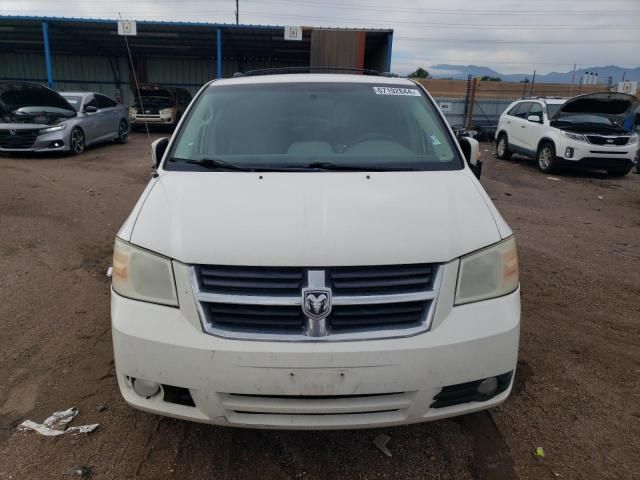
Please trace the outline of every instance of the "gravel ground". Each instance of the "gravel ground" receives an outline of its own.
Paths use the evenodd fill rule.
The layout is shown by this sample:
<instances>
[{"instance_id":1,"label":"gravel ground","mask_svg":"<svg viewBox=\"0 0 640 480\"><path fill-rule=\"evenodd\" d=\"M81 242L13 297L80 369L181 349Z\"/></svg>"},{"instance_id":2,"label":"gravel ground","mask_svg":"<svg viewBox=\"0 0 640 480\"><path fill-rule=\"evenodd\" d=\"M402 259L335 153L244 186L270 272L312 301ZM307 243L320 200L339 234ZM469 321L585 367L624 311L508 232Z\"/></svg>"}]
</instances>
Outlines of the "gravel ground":
<instances>
[{"instance_id":1,"label":"gravel ground","mask_svg":"<svg viewBox=\"0 0 640 480\"><path fill-rule=\"evenodd\" d=\"M0 380L0 480L73 478L73 470L84 467L84 478L108 479L143 478L287 479L291 478L552 479L640 479L640 175L611 179L596 173L544 175L523 158L507 162L494 160L492 145L482 145L485 164L482 183L517 234L520 254L523 310L520 359L514 392L507 403L495 409L454 419L392 429L333 432L284 432L221 428L156 417L127 407L118 393L114 372L109 320L109 284L106 276L114 235L147 182L150 171L150 143L145 135L133 135L129 146L108 145L92 148L80 157L0 158ZM98 430L86 436L46 438L31 432L16 432L16 424L27 418L40 422L52 412L74 406L81 410L75 424L100 423ZM371 442L379 433L389 433L392 458L384 457ZM544 447L544 459L533 456L535 447Z\"/></svg>"}]
</instances>

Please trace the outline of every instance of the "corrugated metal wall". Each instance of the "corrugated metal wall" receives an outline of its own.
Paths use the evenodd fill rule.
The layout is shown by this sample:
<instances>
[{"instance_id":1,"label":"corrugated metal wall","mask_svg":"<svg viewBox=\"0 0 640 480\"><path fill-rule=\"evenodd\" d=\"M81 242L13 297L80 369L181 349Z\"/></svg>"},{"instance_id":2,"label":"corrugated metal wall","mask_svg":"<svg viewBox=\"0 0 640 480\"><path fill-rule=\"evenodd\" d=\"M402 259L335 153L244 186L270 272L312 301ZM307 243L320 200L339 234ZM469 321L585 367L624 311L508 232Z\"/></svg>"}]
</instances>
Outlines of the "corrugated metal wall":
<instances>
[{"instance_id":1,"label":"corrugated metal wall","mask_svg":"<svg viewBox=\"0 0 640 480\"><path fill-rule=\"evenodd\" d=\"M98 56L52 55L54 86L56 90L74 90L97 91L116 98L116 81L108 57ZM146 57L146 81L185 88L195 95L203 84L216 77L217 64L214 56L209 59L185 59L169 57ZM0 80L12 79L38 82L47 84L44 55L34 54L21 55L0 53ZM129 63L126 57L113 58L116 72L119 68L119 74L122 103L129 105L133 102L133 93L129 86ZM287 65L269 60L246 59L242 62L244 71L255 69L282 67ZM230 77L239 70L238 61L231 59L223 59L223 77Z\"/></svg>"},{"instance_id":2,"label":"corrugated metal wall","mask_svg":"<svg viewBox=\"0 0 640 480\"><path fill-rule=\"evenodd\" d=\"M158 57L156 58L147 58L147 81L153 83L158 83L167 85L180 86L186 88L194 93L205 83L215 76L215 65L214 58L209 60L205 59L194 59L164 58Z\"/></svg>"},{"instance_id":3,"label":"corrugated metal wall","mask_svg":"<svg viewBox=\"0 0 640 480\"><path fill-rule=\"evenodd\" d=\"M32 80L39 79L46 79L46 69L43 55L31 54L0 53L0 79L28 79Z\"/></svg>"},{"instance_id":4,"label":"corrugated metal wall","mask_svg":"<svg viewBox=\"0 0 640 480\"><path fill-rule=\"evenodd\" d=\"M511 99L476 99L474 106L472 125L477 126L493 126L497 125L499 117L513 100ZM450 125L462 125L465 121L465 100L459 98L433 97L442 110Z\"/></svg>"},{"instance_id":5,"label":"corrugated metal wall","mask_svg":"<svg viewBox=\"0 0 640 480\"><path fill-rule=\"evenodd\" d=\"M54 81L56 90L65 90L70 91L77 90L102 92L116 99L116 79L110 65L109 58L105 57L73 56L67 55L53 55L52 60ZM128 104L132 98L130 94L128 85L129 71L128 62L123 58L113 58L114 68L119 71L121 102Z\"/></svg>"},{"instance_id":6,"label":"corrugated metal wall","mask_svg":"<svg viewBox=\"0 0 640 480\"><path fill-rule=\"evenodd\" d=\"M114 75L107 57L53 55L52 60L55 89L71 91L76 90L101 92L116 98L116 83ZM0 56L0 80L9 79L31 81L47 84L44 56L36 54L25 54L17 55L3 52ZM114 67L120 71L121 93L123 103L128 104L132 101L132 95L129 88L129 70L127 58L114 59Z\"/></svg>"}]
</instances>

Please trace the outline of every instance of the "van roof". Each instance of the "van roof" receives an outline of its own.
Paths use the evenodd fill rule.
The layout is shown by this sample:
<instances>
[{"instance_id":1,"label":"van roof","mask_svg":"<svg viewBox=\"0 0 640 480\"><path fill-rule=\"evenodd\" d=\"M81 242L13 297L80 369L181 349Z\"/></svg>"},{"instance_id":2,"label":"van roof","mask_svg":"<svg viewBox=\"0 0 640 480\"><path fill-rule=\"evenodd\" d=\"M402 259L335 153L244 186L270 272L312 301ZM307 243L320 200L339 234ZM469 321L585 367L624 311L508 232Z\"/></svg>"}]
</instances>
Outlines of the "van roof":
<instances>
[{"instance_id":1,"label":"van roof","mask_svg":"<svg viewBox=\"0 0 640 480\"><path fill-rule=\"evenodd\" d=\"M413 82L407 78L387 77L365 75L343 74L298 73L296 74L285 74L246 76L242 76L234 78L228 78L215 81L212 85L227 85L279 83L313 83L317 82L332 83L359 83L389 85L395 85L407 87L416 86Z\"/></svg>"}]
</instances>

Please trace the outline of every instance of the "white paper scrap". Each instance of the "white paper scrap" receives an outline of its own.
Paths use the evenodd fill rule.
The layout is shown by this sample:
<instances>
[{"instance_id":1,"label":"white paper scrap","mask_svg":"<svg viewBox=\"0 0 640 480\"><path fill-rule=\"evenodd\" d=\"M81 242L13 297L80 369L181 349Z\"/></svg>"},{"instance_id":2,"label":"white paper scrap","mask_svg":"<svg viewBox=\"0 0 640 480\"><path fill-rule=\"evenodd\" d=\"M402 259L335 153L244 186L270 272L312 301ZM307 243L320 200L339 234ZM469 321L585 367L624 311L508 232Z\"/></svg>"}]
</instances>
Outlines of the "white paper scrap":
<instances>
[{"instance_id":1,"label":"white paper scrap","mask_svg":"<svg viewBox=\"0 0 640 480\"><path fill-rule=\"evenodd\" d=\"M70 433L77 435L94 431L100 424L92 424L80 426L68 427L66 426L78 415L79 411L76 407L72 407L64 411L55 412L50 416L46 418L42 424L39 424L30 420L25 420L18 426L18 430L23 431L31 430L46 436L58 436L66 433Z\"/></svg>"}]
</instances>

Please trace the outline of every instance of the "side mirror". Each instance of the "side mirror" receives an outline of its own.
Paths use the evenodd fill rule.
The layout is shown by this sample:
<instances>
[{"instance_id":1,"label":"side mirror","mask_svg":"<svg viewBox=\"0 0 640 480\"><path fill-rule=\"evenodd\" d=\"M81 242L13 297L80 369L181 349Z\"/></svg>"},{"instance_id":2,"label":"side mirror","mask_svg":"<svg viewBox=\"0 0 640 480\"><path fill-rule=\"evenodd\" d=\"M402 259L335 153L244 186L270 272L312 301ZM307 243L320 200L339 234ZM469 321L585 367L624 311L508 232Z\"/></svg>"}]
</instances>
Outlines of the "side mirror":
<instances>
[{"instance_id":1,"label":"side mirror","mask_svg":"<svg viewBox=\"0 0 640 480\"><path fill-rule=\"evenodd\" d=\"M98 109L95 105L89 105L84 108L84 113L89 113L87 114L95 113L99 110Z\"/></svg>"},{"instance_id":2,"label":"side mirror","mask_svg":"<svg viewBox=\"0 0 640 480\"><path fill-rule=\"evenodd\" d=\"M538 123L542 123L541 117L538 115L529 115L526 119L530 122Z\"/></svg>"},{"instance_id":3,"label":"side mirror","mask_svg":"<svg viewBox=\"0 0 640 480\"><path fill-rule=\"evenodd\" d=\"M169 138L164 137L158 139L153 142L151 146L152 152L152 160L154 169L158 167L162 159L167 148L169 142Z\"/></svg>"},{"instance_id":4,"label":"side mirror","mask_svg":"<svg viewBox=\"0 0 640 480\"><path fill-rule=\"evenodd\" d=\"M459 137L458 140L466 160L469 166L476 177L480 178L482 167L482 163L480 160L480 151L479 142L473 138L467 137Z\"/></svg>"}]
</instances>

